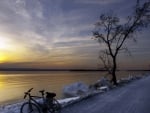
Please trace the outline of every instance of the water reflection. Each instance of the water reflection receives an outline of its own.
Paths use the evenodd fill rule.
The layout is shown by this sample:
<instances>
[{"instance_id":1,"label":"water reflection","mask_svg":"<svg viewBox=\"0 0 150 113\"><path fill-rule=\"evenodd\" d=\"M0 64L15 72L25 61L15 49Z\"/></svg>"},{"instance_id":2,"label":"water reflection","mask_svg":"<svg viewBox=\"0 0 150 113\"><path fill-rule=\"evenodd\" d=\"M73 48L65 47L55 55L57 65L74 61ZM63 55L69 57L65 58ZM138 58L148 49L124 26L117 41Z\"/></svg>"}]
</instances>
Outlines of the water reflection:
<instances>
[{"instance_id":1,"label":"water reflection","mask_svg":"<svg viewBox=\"0 0 150 113\"><path fill-rule=\"evenodd\" d=\"M4 76L0 76L0 90L4 88L5 84L4 86L5 80L4 79L5 77Z\"/></svg>"}]
</instances>

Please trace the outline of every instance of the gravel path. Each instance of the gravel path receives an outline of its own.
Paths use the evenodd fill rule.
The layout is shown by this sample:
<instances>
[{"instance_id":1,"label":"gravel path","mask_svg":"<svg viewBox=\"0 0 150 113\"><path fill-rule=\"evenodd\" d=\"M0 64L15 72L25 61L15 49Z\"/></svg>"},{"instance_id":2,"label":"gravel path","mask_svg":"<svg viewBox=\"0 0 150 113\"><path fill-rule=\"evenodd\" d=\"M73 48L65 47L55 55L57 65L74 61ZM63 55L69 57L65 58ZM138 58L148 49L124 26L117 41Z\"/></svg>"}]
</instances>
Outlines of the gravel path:
<instances>
[{"instance_id":1,"label":"gravel path","mask_svg":"<svg viewBox=\"0 0 150 113\"><path fill-rule=\"evenodd\" d=\"M139 80L137 80L125 85L126 86L116 88L108 92L91 97L74 104L70 105L67 107L63 109L61 113L150 113L150 77L146 77Z\"/></svg>"}]
</instances>

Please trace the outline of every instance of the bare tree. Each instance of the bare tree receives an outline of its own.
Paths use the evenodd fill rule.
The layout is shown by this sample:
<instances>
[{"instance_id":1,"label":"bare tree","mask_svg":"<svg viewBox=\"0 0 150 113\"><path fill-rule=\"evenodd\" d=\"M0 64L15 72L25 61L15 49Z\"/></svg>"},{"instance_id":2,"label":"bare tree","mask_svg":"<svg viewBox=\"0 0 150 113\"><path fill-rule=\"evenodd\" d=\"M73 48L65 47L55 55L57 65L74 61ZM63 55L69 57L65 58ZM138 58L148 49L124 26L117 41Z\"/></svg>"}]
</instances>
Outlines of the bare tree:
<instances>
[{"instance_id":1,"label":"bare tree","mask_svg":"<svg viewBox=\"0 0 150 113\"><path fill-rule=\"evenodd\" d=\"M119 17L112 14L102 14L99 19L99 20L95 25L96 29L93 32L94 39L96 39L100 44L102 43L104 44L106 48L105 49L101 51L99 58L100 58L104 65L104 67L112 76L112 81L116 86L117 84L116 74L117 66L117 58L119 54L122 50L127 50L128 52L128 48L127 48L125 43L129 40L134 39L134 40L136 39L135 34L140 30L142 30L142 28L147 28L150 23L150 1L145 2L141 4L140 5L139 0L137 0L136 5L134 9L134 13L130 16L128 16L125 22L121 22Z\"/></svg>"}]
</instances>

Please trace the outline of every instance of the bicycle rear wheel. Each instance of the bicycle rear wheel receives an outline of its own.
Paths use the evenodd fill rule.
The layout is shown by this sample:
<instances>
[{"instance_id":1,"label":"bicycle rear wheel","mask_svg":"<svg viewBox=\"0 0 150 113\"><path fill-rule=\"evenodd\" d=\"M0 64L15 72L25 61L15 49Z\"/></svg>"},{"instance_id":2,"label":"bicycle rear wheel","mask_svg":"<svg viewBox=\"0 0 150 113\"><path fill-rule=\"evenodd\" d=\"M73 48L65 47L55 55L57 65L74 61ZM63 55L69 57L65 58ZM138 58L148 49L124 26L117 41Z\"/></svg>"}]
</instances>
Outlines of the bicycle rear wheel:
<instances>
[{"instance_id":1,"label":"bicycle rear wheel","mask_svg":"<svg viewBox=\"0 0 150 113\"><path fill-rule=\"evenodd\" d=\"M20 113L41 113L39 108L36 104L27 102L25 103L21 106Z\"/></svg>"},{"instance_id":2,"label":"bicycle rear wheel","mask_svg":"<svg viewBox=\"0 0 150 113\"><path fill-rule=\"evenodd\" d=\"M55 99L53 99L53 103L48 105L48 112L51 113L60 113L61 111L61 106L57 100Z\"/></svg>"}]
</instances>

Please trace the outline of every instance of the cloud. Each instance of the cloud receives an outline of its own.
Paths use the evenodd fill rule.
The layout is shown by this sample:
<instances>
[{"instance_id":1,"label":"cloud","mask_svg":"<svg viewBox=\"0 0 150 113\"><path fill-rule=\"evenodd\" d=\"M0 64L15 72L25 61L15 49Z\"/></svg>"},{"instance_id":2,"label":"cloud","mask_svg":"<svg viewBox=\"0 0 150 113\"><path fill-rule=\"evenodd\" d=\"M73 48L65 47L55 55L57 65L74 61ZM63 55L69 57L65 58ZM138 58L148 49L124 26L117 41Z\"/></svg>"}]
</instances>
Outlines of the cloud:
<instances>
[{"instance_id":1,"label":"cloud","mask_svg":"<svg viewBox=\"0 0 150 113\"><path fill-rule=\"evenodd\" d=\"M9 35L9 38L14 38L12 39L17 41L15 42L22 43L22 46L33 46L33 48L40 44L41 46L42 44L44 48L45 43L43 42L47 42L47 41L46 37L48 36L47 32L47 27L45 27L44 19L42 7L40 3L40 2L33 0L34 1L22 0L9 0L1 2L0 7L1 11L0 9L0 24L1 24L0 28L2 33L7 35L10 34L11 34L11 36ZM30 6L28 2L32 3L30 4ZM32 6L34 3L34 7Z\"/></svg>"},{"instance_id":2,"label":"cloud","mask_svg":"<svg viewBox=\"0 0 150 113\"><path fill-rule=\"evenodd\" d=\"M98 4L96 5L100 4L98 5L104 5L116 3L120 2L122 0L81 0L83 1L79 0L75 0L76 2L86 4Z\"/></svg>"},{"instance_id":3,"label":"cloud","mask_svg":"<svg viewBox=\"0 0 150 113\"><path fill-rule=\"evenodd\" d=\"M14 2L14 6L13 9L16 14L22 16L23 18L30 19L31 17L27 10L26 9L26 2L22 0L16 0L16 2Z\"/></svg>"},{"instance_id":4,"label":"cloud","mask_svg":"<svg viewBox=\"0 0 150 113\"><path fill-rule=\"evenodd\" d=\"M7 1L2 1L0 5L0 9L4 9L0 11L0 22L1 26L0 27L2 33L8 38L13 40L12 45L17 44L18 48L24 48L26 52L22 55L20 56L26 56L22 58L24 58L31 61L37 59L47 60L49 56L55 54L55 52L51 52L53 48L59 48L63 46L69 47L72 46L68 43L60 43L65 41L80 40L81 37L77 37L80 35L80 32L85 31L91 29L91 26L87 25L78 24L78 23L82 23L78 20L82 20L84 16L80 13L79 16L75 10L74 13L70 13L65 19L66 13L62 11L60 7L60 3L59 3L54 6L52 5L54 4L50 4L49 3L47 7L44 6L48 4L41 4L43 3L36 0L37 1L20 0L12 1L14 0L9 0ZM71 48L70 51L72 51ZM56 9L55 11L53 10Z\"/></svg>"},{"instance_id":5,"label":"cloud","mask_svg":"<svg viewBox=\"0 0 150 113\"><path fill-rule=\"evenodd\" d=\"M100 15L104 10L106 11L111 9L115 10L124 15L128 13L126 10L131 4L127 3L127 1L123 0L0 0L0 37L6 38L10 40L9 45L11 45L12 49L7 51L11 53L16 53L16 47L19 52L16 54L17 59L21 59L18 61L33 61L33 62L37 61L46 62L44 61L56 62L59 64L59 62L64 63L65 61L69 63L72 61L76 62L76 61L80 62L84 59L86 65L89 59L89 63L94 56L97 58L99 49L103 49L103 47L100 47L97 42L96 42L91 39L94 26L93 24L96 22ZM144 37L149 36L145 35Z\"/></svg>"},{"instance_id":6,"label":"cloud","mask_svg":"<svg viewBox=\"0 0 150 113\"><path fill-rule=\"evenodd\" d=\"M41 40L52 43L54 42L52 41L62 40L66 37L70 37L71 38L80 35L81 32L84 31L91 29L92 28L88 25L84 24L80 24L83 19L84 19L85 15L79 14L79 11L70 12L69 14L65 13L61 8L61 4L57 1L55 5L49 3L47 6L47 4L43 4L43 2L36 0L28 1L30 0L9 0L5 1L2 1L0 5L0 22L1 26L0 28L2 32L8 33L13 35L16 39L17 40L22 40L22 42L26 42L28 45L28 40L34 40L36 43L38 39L39 41L39 37L41 37Z\"/></svg>"}]
</instances>

